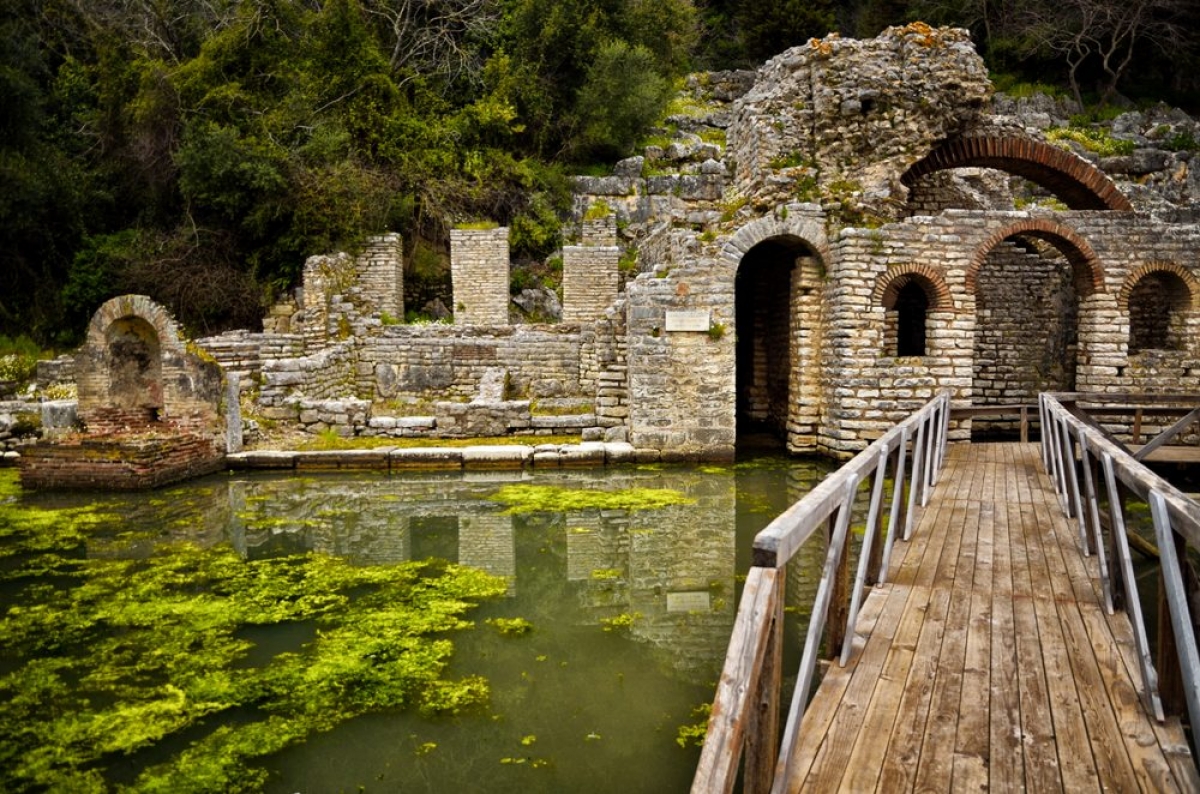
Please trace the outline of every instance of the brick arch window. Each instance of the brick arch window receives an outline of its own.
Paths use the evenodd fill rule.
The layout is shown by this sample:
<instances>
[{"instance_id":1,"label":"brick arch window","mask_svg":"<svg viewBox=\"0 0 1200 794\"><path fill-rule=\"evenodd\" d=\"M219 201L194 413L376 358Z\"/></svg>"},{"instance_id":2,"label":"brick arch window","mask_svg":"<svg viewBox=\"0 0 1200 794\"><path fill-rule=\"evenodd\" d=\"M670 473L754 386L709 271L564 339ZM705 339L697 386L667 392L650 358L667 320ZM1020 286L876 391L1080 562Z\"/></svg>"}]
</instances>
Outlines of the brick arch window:
<instances>
[{"instance_id":1,"label":"brick arch window","mask_svg":"<svg viewBox=\"0 0 1200 794\"><path fill-rule=\"evenodd\" d=\"M1187 345L1187 324L1196 295L1195 282L1186 271L1182 274L1173 266L1159 266L1132 275L1121 300L1128 313L1130 330L1128 352L1133 354L1148 350L1184 350Z\"/></svg>"},{"instance_id":2,"label":"brick arch window","mask_svg":"<svg viewBox=\"0 0 1200 794\"><path fill-rule=\"evenodd\" d=\"M916 265L890 269L876 284L875 297L885 310L884 340L884 354L900 357L928 355L929 314L933 311L947 308L949 304L949 291L938 274L930 268Z\"/></svg>"}]
</instances>

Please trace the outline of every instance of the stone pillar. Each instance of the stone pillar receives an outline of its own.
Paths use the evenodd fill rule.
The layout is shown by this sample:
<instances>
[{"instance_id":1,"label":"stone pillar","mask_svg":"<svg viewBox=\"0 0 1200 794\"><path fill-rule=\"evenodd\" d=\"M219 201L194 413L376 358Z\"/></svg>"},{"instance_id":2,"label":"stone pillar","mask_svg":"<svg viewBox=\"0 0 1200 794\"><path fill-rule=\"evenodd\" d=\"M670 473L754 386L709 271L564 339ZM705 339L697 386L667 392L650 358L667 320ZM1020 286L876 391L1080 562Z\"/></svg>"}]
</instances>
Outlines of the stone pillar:
<instances>
[{"instance_id":1,"label":"stone pillar","mask_svg":"<svg viewBox=\"0 0 1200 794\"><path fill-rule=\"evenodd\" d=\"M488 230L456 229L451 231L451 268L455 323L459 325L507 325L509 297L509 251L507 226Z\"/></svg>"},{"instance_id":2,"label":"stone pillar","mask_svg":"<svg viewBox=\"0 0 1200 794\"><path fill-rule=\"evenodd\" d=\"M621 250L615 245L586 245L563 246L563 301L562 322L567 323L589 323L603 317L606 310L615 303L619 289L618 264Z\"/></svg>"},{"instance_id":3,"label":"stone pillar","mask_svg":"<svg viewBox=\"0 0 1200 794\"><path fill-rule=\"evenodd\" d=\"M789 407L787 426L787 446L791 452L812 452L817 450L817 437L822 404L821 393L822 285L824 270L821 259L810 256L802 256L797 258L791 281L791 344L792 358Z\"/></svg>"},{"instance_id":4,"label":"stone pillar","mask_svg":"<svg viewBox=\"0 0 1200 794\"><path fill-rule=\"evenodd\" d=\"M365 296L375 311L399 320L404 317L404 298L402 240L400 234L390 233L369 239L366 247L357 260L359 283Z\"/></svg>"}]
</instances>

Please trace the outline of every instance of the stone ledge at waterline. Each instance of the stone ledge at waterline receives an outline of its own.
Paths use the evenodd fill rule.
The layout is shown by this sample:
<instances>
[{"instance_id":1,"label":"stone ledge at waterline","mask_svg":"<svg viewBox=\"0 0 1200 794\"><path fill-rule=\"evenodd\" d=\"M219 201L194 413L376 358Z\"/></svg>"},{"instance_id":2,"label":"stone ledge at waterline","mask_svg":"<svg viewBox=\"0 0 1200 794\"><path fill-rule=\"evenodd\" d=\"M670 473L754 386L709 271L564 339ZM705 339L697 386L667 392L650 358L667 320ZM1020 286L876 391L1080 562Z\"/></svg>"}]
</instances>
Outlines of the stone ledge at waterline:
<instances>
[{"instance_id":1,"label":"stone ledge at waterline","mask_svg":"<svg viewBox=\"0 0 1200 794\"><path fill-rule=\"evenodd\" d=\"M626 442L584 442L579 444L513 445L487 445L460 447L385 448L331 451L246 451L225 456L230 469L310 470L366 469L385 470L458 470L547 468L659 462L661 455L656 449L638 449Z\"/></svg>"}]
</instances>

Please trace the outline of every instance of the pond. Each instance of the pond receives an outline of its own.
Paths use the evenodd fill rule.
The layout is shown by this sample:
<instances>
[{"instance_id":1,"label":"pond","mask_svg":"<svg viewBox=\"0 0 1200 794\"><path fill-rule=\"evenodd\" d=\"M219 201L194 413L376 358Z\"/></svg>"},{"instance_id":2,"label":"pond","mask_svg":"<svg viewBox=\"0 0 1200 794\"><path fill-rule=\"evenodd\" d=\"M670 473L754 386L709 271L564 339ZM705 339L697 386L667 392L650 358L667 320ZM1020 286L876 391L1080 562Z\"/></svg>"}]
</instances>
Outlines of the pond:
<instances>
[{"instance_id":1,"label":"pond","mask_svg":"<svg viewBox=\"0 0 1200 794\"><path fill-rule=\"evenodd\" d=\"M156 492L126 495L22 493L9 472L0 472L0 703L0 789L157 790L588 792L686 791L699 753L695 743L721 667L754 534L831 470L828 462L765 456L729 466L419 474L223 475ZM796 647L823 552L813 547L789 574L789 632Z\"/></svg>"}]
</instances>

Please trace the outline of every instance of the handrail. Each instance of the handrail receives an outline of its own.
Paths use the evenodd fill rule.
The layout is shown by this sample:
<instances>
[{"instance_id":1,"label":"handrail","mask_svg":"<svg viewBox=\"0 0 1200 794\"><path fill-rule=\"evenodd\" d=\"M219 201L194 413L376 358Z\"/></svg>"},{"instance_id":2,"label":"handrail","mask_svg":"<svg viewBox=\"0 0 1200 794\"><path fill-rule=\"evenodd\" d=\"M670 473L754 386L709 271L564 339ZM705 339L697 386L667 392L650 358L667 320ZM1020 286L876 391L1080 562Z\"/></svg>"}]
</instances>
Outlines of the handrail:
<instances>
[{"instance_id":1,"label":"handrail","mask_svg":"<svg viewBox=\"0 0 1200 794\"><path fill-rule=\"evenodd\" d=\"M943 392L881 436L770 523L755 537L752 567L748 575L714 701L704 745L691 790L693 794L732 791L745 746L751 747L742 779L745 792L779 791L786 784L793 743L804 711L821 643L827 628L830 647L838 648L842 666L847 663L852 649L853 629L866 585L884 581L896 536L910 539L917 505L925 506L944 463L950 419L950 392ZM780 658L783 638L784 566L819 527L828 527L831 538L809 621L808 633L782 742L778 741L778 713L781 695ZM873 476L865 531L852 586L848 586L850 561L849 528L860 485ZM882 550L876 541L884 532L884 483L890 467L893 479ZM828 620L836 599L836 617Z\"/></svg>"},{"instance_id":2,"label":"handrail","mask_svg":"<svg viewBox=\"0 0 1200 794\"><path fill-rule=\"evenodd\" d=\"M1064 513L1078 521L1083 553L1097 552L1106 609L1111 613L1122 596L1132 626L1143 683L1142 699L1149 712L1162 722L1166 712L1180 712L1185 704L1191 724L1200 727L1200 657L1185 570L1187 548L1200 549L1200 506L1129 453L1122 445L1063 406L1063 398L1074 404L1076 395L1041 394L1039 405L1044 428L1043 463L1054 482ZM1151 649L1138 595L1125 523L1125 500L1131 494L1149 504L1160 555L1160 587L1168 615L1160 615L1158 649ZM1108 510L1108 538L1100 515L1101 483Z\"/></svg>"}]
</instances>

